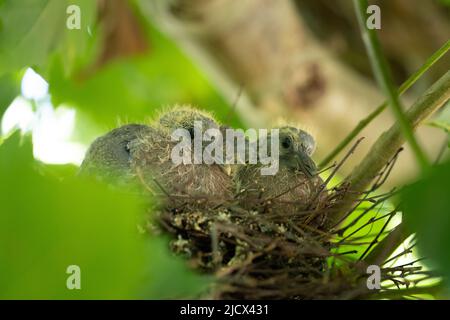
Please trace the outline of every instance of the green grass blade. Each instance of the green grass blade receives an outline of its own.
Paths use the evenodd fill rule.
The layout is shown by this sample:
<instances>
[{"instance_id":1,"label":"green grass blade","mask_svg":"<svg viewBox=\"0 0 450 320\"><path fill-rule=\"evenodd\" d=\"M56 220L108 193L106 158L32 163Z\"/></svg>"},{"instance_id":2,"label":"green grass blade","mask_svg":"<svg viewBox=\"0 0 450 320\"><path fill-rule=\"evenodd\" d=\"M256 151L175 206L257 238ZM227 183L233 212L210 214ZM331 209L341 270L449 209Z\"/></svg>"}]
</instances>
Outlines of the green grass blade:
<instances>
[{"instance_id":1,"label":"green grass blade","mask_svg":"<svg viewBox=\"0 0 450 320\"><path fill-rule=\"evenodd\" d=\"M384 56L376 33L374 29L368 29L366 26L366 11L368 4L367 0L354 0L354 3L361 31L363 38L376 79L386 96L403 134L406 140L410 146L422 171L427 171L430 165L428 159L415 138L410 124L403 111L397 91L394 86L391 73L386 60Z\"/></svg>"}]
</instances>

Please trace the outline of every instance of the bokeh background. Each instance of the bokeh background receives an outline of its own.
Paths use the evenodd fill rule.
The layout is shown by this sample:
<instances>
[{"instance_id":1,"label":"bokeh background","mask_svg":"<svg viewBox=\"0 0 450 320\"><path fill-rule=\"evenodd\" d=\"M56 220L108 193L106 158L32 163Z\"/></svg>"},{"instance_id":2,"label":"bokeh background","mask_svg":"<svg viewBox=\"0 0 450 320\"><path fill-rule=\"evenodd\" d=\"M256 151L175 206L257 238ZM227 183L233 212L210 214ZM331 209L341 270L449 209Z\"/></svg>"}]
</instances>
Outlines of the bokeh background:
<instances>
[{"instance_id":1,"label":"bokeh background","mask_svg":"<svg viewBox=\"0 0 450 320\"><path fill-rule=\"evenodd\" d=\"M210 279L189 270L185 263L168 252L167 239L159 238L149 241L137 232L141 217L152 202L110 189L94 181L80 181L75 174L90 143L98 136L124 123L147 123L163 108L176 104L188 104L211 111L223 122L235 127L268 127L279 121L288 121L303 126L317 137L318 149L314 160L319 161L366 115L384 100L374 83L369 63L361 39L351 1L223 0L202 1L116 0L0 0L0 291L0 298L163 298L194 297L209 284ZM372 1L381 7L382 17L381 41L398 86L450 37L450 4L447 0ZM450 116L447 109L419 132L420 142L430 155L436 155L447 137ZM365 154L371 144L394 120L386 111L361 134L367 138L359 150L343 168L343 174L348 173ZM413 88L404 100L407 105L450 68L449 56L439 61ZM417 168L407 150L387 186L392 186L413 179ZM80 265L82 274L82 290L66 290L66 267L72 264ZM70 30L66 27L67 7L74 4L81 9L81 29Z\"/></svg>"}]
</instances>

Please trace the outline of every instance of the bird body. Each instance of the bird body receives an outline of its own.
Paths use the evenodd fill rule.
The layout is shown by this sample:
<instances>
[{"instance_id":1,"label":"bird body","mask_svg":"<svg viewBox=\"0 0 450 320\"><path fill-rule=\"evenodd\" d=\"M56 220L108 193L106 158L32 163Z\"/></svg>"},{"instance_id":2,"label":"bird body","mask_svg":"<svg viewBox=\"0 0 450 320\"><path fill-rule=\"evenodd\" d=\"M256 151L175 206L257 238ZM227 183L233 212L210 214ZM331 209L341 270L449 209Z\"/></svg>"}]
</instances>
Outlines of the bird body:
<instances>
[{"instance_id":1,"label":"bird body","mask_svg":"<svg viewBox=\"0 0 450 320\"><path fill-rule=\"evenodd\" d=\"M219 204L232 198L233 192L231 177L226 173L220 165L214 164L177 164L172 161L171 154L171 150L176 146L177 142L171 140L170 131L161 127L157 132L157 136L153 135L145 135L136 140L131 144L132 162L132 166L142 180L156 193L167 196L167 204L172 208L179 208L185 205L192 207L211 207Z\"/></svg>"},{"instance_id":2,"label":"bird body","mask_svg":"<svg viewBox=\"0 0 450 320\"><path fill-rule=\"evenodd\" d=\"M177 129L185 129L192 139L186 151L193 151L194 145L195 123L201 122L201 134L210 129L218 129L223 128L210 114L185 106L178 106L165 112L151 125L128 124L113 130L93 142L88 151L80 169L81 174L93 174L101 179L116 184L131 183L142 186L141 190L148 190L153 194L162 195L164 205L171 209L179 209L184 207L213 208L234 199L235 191L242 207L252 210L263 211L276 211L282 213L294 214L311 206L311 202L321 198L321 187L322 181L316 173L316 167L310 156L314 150L314 140L307 132L291 127L282 127L279 131L279 171L274 175L261 175L262 163L235 165L233 180L222 165L215 163L178 163L173 159L172 151L179 141L172 140L172 132Z\"/></svg>"},{"instance_id":3,"label":"bird body","mask_svg":"<svg viewBox=\"0 0 450 320\"><path fill-rule=\"evenodd\" d=\"M115 129L94 141L88 150L80 169L80 174L90 174L114 184L140 184L143 190L148 190L163 197L165 206L173 209L185 206L206 207L216 206L225 201L232 199L233 195L232 179L220 164L193 164L176 163L172 157L172 150L178 142L172 140L171 133L176 129L184 129L192 135L195 121L201 122L204 131L211 128L219 128L219 125L213 117L208 114L186 106L181 106L169 110L150 126L134 124L129 124ZM192 144L186 148L193 148Z\"/></svg>"},{"instance_id":4,"label":"bird body","mask_svg":"<svg viewBox=\"0 0 450 320\"><path fill-rule=\"evenodd\" d=\"M192 133L193 133L194 125L196 121L201 122L205 130L212 128L219 129L220 125L219 125L217 120L213 116L213 115L205 111L198 110L186 105L176 105L163 113L156 122L160 127L165 128L172 131L179 128L185 129Z\"/></svg>"},{"instance_id":5,"label":"bird body","mask_svg":"<svg viewBox=\"0 0 450 320\"><path fill-rule=\"evenodd\" d=\"M139 136L147 134L153 129L148 126L137 124L128 124L115 129L96 139L90 146L80 167L79 175L89 175L94 176L109 183L116 184L128 183L132 180L134 175L130 166L131 162L130 143Z\"/></svg>"},{"instance_id":6,"label":"bird body","mask_svg":"<svg viewBox=\"0 0 450 320\"><path fill-rule=\"evenodd\" d=\"M292 127L280 127L279 132L279 168L277 173L273 175L262 175L260 170L261 164L246 164L239 167L234 177L241 206L247 209L262 212L268 212L283 214L299 214L313 206L315 206L315 202L320 201L325 197L321 188L323 181L317 174L315 165L310 156L314 149L314 140L309 134L299 129Z\"/></svg>"}]
</instances>

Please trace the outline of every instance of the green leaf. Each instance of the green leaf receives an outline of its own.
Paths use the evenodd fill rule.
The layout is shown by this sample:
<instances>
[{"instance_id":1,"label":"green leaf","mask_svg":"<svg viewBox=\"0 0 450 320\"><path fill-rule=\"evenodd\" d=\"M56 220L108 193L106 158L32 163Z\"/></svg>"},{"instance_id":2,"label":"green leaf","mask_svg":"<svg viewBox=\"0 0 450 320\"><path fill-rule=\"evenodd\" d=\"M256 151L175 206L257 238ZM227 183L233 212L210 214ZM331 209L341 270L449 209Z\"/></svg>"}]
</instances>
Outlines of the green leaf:
<instances>
[{"instance_id":1,"label":"green leaf","mask_svg":"<svg viewBox=\"0 0 450 320\"><path fill-rule=\"evenodd\" d=\"M0 217L0 262L2 260L0 276L2 287L0 294L3 298L55 298L132 298L139 283L142 264L142 245L135 234L135 224L140 207L135 199L121 194L117 194L97 184L72 178L61 182L38 174L35 170L35 165L31 155L31 144L27 142L23 147L18 147L18 134L4 142L0 149L0 202L2 206L2 213ZM69 265L78 265L81 269L81 282L82 290L67 290L66 285L66 270Z\"/></svg>"},{"instance_id":2,"label":"green leaf","mask_svg":"<svg viewBox=\"0 0 450 320\"><path fill-rule=\"evenodd\" d=\"M423 172L427 171L430 165L426 155L421 148L416 139L410 124L405 114L397 91L394 85L391 72L386 58L383 53L377 33L375 29L368 28L366 23L368 16L366 11L368 7L368 0L353 0L354 5L363 39L365 44L376 80L386 96L392 110L400 127L405 139L411 148L419 165Z\"/></svg>"},{"instance_id":3,"label":"green leaf","mask_svg":"<svg viewBox=\"0 0 450 320\"><path fill-rule=\"evenodd\" d=\"M20 80L22 73L15 74L11 73L0 76L0 120L4 112L15 98L19 95L20 91Z\"/></svg>"},{"instance_id":4,"label":"green leaf","mask_svg":"<svg viewBox=\"0 0 450 320\"><path fill-rule=\"evenodd\" d=\"M208 277L195 274L186 268L185 263L181 258L174 258L172 254L167 250L168 244L166 240L158 238L153 238L148 243L148 249L151 254L148 255L149 259L149 267L147 276L143 282L143 297L150 299L163 299L184 298L188 297L195 298L206 290L212 279ZM156 261L159 263L154 263Z\"/></svg>"},{"instance_id":5,"label":"green leaf","mask_svg":"<svg viewBox=\"0 0 450 320\"><path fill-rule=\"evenodd\" d=\"M21 68L31 66L48 81L53 105L68 104L77 108L100 124L106 127L113 127L117 125L118 120L123 122L134 121L143 122L147 117L152 117L157 109L178 103L189 104L214 111L219 118L225 119L235 126L240 124L236 115L229 118L230 108L197 67L179 50L175 44L160 33L149 24L143 25L152 48L145 54L138 57L115 60L91 72L87 72L88 66L92 66L102 42L100 33L95 24L96 14L95 0L26 0L22 2L6 0L1 7L3 26L0 30L0 74ZM69 4L78 4L81 9L81 30L70 30L66 28L66 9Z\"/></svg>"},{"instance_id":6,"label":"green leaf","mask_svg":"<svg viewBox=\"0 0 450 320\"><path fill-rule=\"evenodd\" d=\"M230 111L230 107L208 81L203 73L168 39L151 26L147 25L151 50L145 54L138 57L117 60L104 66L90 77L83 81L67 77L64 72L64 63L59 59L55 59L52 64L49 77L50 89L54 105L65 103L76 107L100 123L109 127L116 126L118 121L125 122L133 121L142 122L147 118L154 116L157 111L164 107L176 104L190 104L215 112L219 118L226 119ZM230 118L232 124L238 124L237 116Z\"/></svg>"},{"instance_id":7,"label":"green leaf","mask_svg":"<svg viewBox=\"0 0 450 320\"><path fill-rule=\"evenodd\" d=\"M387 234L378 235L384 230L384 232L392 229L392 224L388 224L388 228L385 228L385 224L389 222L389 218L387 215L394 210L393 204L387 200L386 201L374 207L372 203L364 202L354 209L350 215L346 218L342 224L342 227L346 229L343 235L336 238L337 242L344 239L351 243L352 238L357 238L358 244L340 244L333 252L340 253L345 253L346 258L356 261L361 258L364 253L369 250L366 254L374 249L376 246L369 246L376 238L380 242ZM334 261L338 264L341 263L338 258Z\"/></svg>"},{"instance_id":8,"label":"green leaf","mask_svg":"<svg viewBox=\"0 0 450 320\"><path fill-rule=\"evenodd\" d=\"M450 185L450 162L446 163L433 168L432 172L423 179L413 184L405 189L402 195L402 200L404 208L404 221L411 232L416 232L418 239L418 243L421 255L430 258L430 261L441 271L443 275L450 276L450 199L449 195Z\"/></svg>"},{"instance_id":9,"label":"green leaf","mask_svg":"<svg viewBox=\"0 0 450 320\"><path fill-rule=\"evenodd\" d=\"M95 1L85 0L24 0L20 1L10 0L6 0L1 4L0 52L0 75L6 72L16 71L29 66L43 67L47 64L49 56L58 53L62 54L66 70L71 70L79 54L83 55L86 48L86 43L89 37L88 27L94 22L96 8ZM81 12L81 30L69 30L66 26L67 15L66 10L70 4L79 5Z\"/></svg>"},{"instance_id":10,"label":"green leaf","mask_svg":"<svg viewBox=\"0 0 450 320\"><path fill-rule=\"evenodd\" d=\"M439 0L440 3L446 6L450 6L450 0Z\"/></svg>"},{"instance_id":11,"label":"green leaf","mask_svg":"<svg viewBox=\"0 0 450 320\"><path fill-rule=\"evenodd\" d=\"M198 292L199 277L190 274L183 263L169 254L167 244L158 240L145 238L138 234L136 226L143 211L142 200L120 191L111 189L92 181L81 180L70 175L71 168L52 168L44 169L33 160L31 143L28 138L21 144L19 134L14 134L0 146L0 285L0 299L108 299L151 298L159 297L161 287L170 288L163 296L185 297L194 292ZM69 275L66 271L69 265L78 265L81 270L81 290L68 290L65 284Z\"/></svg>"},{"instance_id":12,"label":"green leaf","mask_svg":"<svg viewBox=\"0 0 450 320\"><path fill-rule=\"evenodd\" d=\"M442 129L446 132L450 132L450 123L446 121L434 120L430 122L429 121L429 125Z\"/></svg>"}]
</instances>

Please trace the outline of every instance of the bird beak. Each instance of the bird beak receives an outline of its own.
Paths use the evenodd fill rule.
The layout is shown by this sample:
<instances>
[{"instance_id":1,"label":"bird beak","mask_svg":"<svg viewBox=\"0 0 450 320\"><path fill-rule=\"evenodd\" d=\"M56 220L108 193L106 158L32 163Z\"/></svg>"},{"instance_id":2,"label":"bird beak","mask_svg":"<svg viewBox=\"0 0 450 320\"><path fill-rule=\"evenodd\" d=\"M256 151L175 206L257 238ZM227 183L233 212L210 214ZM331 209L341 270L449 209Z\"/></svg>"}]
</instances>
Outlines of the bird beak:
<instances>
[{"instance_id":1,"label":"bird beak","mask_svg":"<svg viewBox=\"0 0 450 320\"><path fill-rule=\"evenodd\" d=\"M297 168L304 173L309 178L313 177L317 172L317 168L313 160L302 150L301 150L296 153L296 157L295 157L297 164Z\"/></svg>"}]
</instances>

